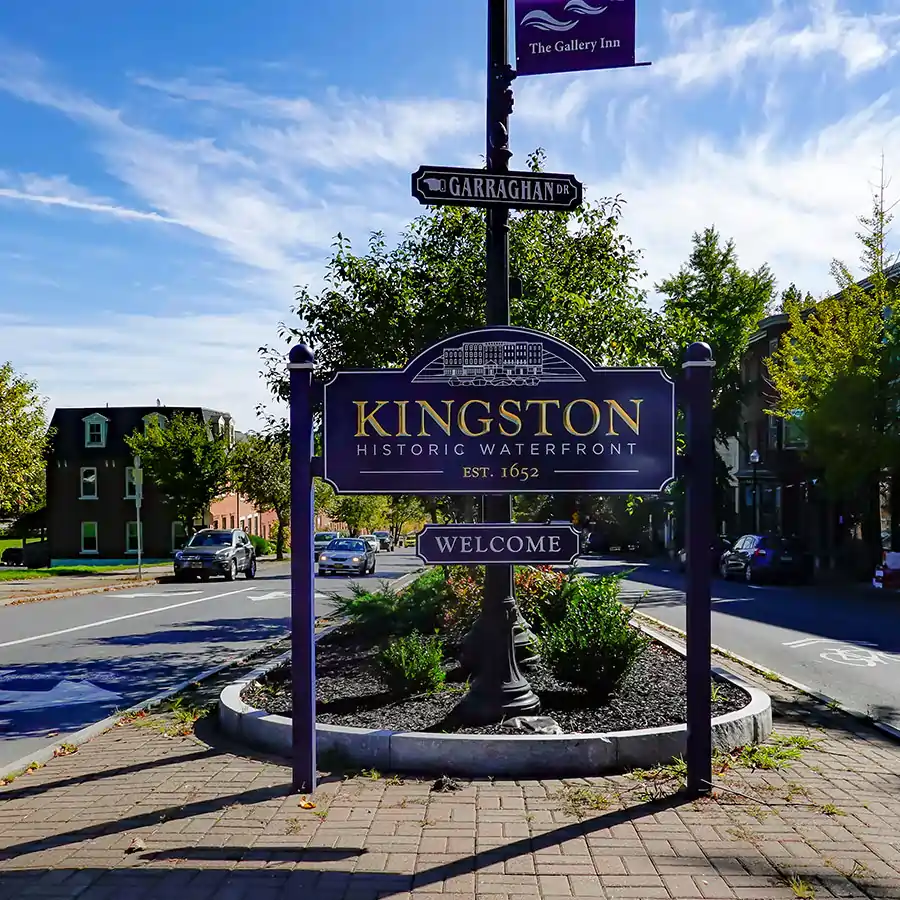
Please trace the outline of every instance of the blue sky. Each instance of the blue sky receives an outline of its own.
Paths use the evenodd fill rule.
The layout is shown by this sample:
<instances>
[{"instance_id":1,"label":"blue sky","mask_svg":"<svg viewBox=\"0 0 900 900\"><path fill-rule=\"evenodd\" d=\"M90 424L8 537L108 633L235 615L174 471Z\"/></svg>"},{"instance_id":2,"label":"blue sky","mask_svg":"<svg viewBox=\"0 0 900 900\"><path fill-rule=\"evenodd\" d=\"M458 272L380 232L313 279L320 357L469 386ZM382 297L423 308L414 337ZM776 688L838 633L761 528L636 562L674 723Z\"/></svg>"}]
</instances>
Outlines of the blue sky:
<instances>
[{"instance_id":1,"label":"blue sky","mask_svg":"<svg viewBox=\"0 0 900 900\"><path fill-rule=\"evenodd\" d=\"M40 4L7 3L0 10L0 354L37 380L53 406L133 403L201 403L232 411L243 428L253 427L255 403L268 398L258 375L257 347L275 341L277 322L289 317L295 283L318 284L332 237L340 230L360 246L371 229L393 236L421 210L409 196L409 173L422 164L478 164L483 145L485 0L345 0L337 5L270 0L263 4L43 0ZM829 260L857 261L855 216L865 212L884 152L886 171L900 180L900 63L900 0L638 0L638 59L654 61L651 68L520 78L511 133L515 167L538 145L548 150L550 169L575 172L593 196L621 193L628 204L625 227L645 253L648 286L676 269L689 251L691 232L712 223L734 239L745 265L770 264L783 287L792 281L818 294L830 288Z\"/></svg>"}]
</instances>

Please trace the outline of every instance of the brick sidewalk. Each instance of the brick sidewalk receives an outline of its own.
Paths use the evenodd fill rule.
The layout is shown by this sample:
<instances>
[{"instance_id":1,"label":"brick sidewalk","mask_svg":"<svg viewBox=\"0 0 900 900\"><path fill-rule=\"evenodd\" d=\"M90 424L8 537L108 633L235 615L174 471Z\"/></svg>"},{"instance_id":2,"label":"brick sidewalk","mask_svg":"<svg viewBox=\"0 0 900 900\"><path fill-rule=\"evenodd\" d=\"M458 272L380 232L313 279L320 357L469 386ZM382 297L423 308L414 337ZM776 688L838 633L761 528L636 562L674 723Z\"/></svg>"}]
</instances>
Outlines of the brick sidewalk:
<instances>
[{"instance_id":1,"label":"brick sidewalk","mask_svg":"<svg viewBox=\"0 0 900 900\"><path fill-rule=\"evenodd\" d=\"M559 781L450 783L442 792L431 782L372 774L326 777L309 810L288 789L289 771L276 761L237 755L210 726L201 724L199 736L167 737L151 724L121 726L0 790L0 899L89 900L277 900L373 900L377 897L456 900L513 900L517 898L740 898L847 897L900 898L900 747L861 724L824 709L785 688L763 682L776 696L776 729L783 738L739 761L718 764L714 798L692 802L680 797L677 767L629 776ZM772 764L774 768L750 768L749 762Z\"/></svg>"}]
</instances>

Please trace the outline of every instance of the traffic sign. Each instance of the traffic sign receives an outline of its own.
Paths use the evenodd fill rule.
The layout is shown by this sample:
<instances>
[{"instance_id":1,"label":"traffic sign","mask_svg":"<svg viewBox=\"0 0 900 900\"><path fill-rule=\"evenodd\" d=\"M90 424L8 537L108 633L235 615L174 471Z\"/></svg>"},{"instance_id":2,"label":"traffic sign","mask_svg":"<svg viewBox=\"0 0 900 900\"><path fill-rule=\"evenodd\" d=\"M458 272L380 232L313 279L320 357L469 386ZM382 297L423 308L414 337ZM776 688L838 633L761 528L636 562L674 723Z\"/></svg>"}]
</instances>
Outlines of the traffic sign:
<instances>
[{"instance_id":1,"label":"traffic sign","mask_svg":"<svg viewBox=\"0 0 900 900\"><path fill-rule=\"evenodd\" d=\"M529 172L490 173L483 169L421 166L412 176L412 195L424 205L449 205L473 207L503 207L551 211L573 211L583 204L583 186L573 175Z\"/></svg>"}]
</instances>

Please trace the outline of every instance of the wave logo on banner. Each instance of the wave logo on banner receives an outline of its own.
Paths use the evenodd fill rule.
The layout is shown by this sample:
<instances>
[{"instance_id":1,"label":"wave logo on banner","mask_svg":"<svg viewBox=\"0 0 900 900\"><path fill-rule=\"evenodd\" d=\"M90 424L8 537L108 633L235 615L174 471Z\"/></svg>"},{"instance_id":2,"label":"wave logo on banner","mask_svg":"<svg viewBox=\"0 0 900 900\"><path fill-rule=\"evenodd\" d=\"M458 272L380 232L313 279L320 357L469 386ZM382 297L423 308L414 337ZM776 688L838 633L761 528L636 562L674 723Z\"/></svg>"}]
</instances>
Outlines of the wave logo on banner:
<instances>
[{"instance_id":1,"label":"wave logo on banner","mask_svg":"<svg viewBox=\"0 0 900 900\"><path fill-rule=\"evenodd\" d=\"M564 21L559 20L549 13L543 10L532 10L521 21L521 26L528 26L542 31L563 32L569 31L578 25L578 20ZM584 0L569 0L563 9L567 12L579 16L595 16L606 12L609 6L593 7ZM607 2L621 2L621 0L607 0Z\"/></svg>"}]
</instances>

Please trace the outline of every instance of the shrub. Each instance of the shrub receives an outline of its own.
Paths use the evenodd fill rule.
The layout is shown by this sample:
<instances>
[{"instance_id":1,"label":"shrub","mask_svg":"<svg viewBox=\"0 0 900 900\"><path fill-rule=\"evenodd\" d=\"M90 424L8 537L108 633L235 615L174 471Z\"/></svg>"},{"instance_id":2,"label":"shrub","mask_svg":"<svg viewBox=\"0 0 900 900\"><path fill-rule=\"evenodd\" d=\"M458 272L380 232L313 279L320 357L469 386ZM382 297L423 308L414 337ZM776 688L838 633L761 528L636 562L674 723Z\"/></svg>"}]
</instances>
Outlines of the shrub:
<instances>
[{"instance_id":1,"label":"shrub","mask_svg":"<svg viewBox=\"0 0 900 900\"><path fill-rule=\"evenodd\" d=\"M378 591L369 591L357 585L351 585L351 597L334 596L336 614L349 620L357 630L374 637L389 635L405 635L414 632L431 633L437 630L440 617L441 604L446 591L442 573L435 569L428 572L400 592L394 590L384 581Z\"/></svg>"},{"instance_id":2,"label":"shrub","mask_svg":"<svg viewBox=\"0 0 900 900\"><path fill-rule=\"evenodd\" d=\"M566 591L566 608L562 618L555 622L546 620L539 641L542 658L556 677L586 691L597 700L606 699L615 691L648 646L649 639L630 625L631 610L618 601L620 579L615 577L588 579L579 576L571 579Z\"/></svg>"},{"instance_id":3,"label":"shrub","mask_svg":"<svg viewBox=\"0 0 900 900\"><path fill-rule=\"evenodd\" d=\"M272 523L270 530L270 543L273 549L277 546L277 536L280 528L279 523L276 521ZM290 551L290 528L286 525L284 529L284 551Z\"/></svg>"},{"instance_id":4,"label":"shrub","mask_svg":"<svg viewBox=\"0 0 900 900\"><path fill-rule=\"evenodd\" d=\"M377 661L382 678L392 692L403 693L432 693L441 689L445 680L445 672L443 666L443 648L441 640L435 636L427 637L416 632L394 640L378 654Z\"/></svg>"},{"instance_id":5,"label":"shrub","mask_svg":"<svg viewBox=\"0 0 900 900\"><path fill-rule=\"evenodd\" d=\"M273 552L268 541L260 535L249 535L249 538L256 552L257 557L271 554Z\"/></svg>"}]
</instances>

